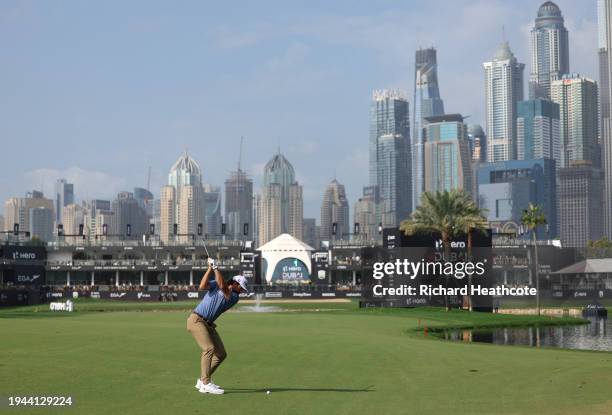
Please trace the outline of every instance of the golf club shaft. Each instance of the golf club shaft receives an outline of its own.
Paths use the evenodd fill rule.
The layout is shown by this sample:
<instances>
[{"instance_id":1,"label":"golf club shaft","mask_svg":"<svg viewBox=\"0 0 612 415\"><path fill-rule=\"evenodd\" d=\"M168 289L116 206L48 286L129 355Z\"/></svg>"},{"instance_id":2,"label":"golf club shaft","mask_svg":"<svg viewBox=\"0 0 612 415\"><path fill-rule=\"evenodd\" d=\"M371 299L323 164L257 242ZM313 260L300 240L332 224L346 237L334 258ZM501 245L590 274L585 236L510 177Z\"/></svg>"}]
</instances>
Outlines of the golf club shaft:
<instances>
[{"instance_id":1,"label":"golf club shaft","mask_svg":"<svg viewBox=\"0 0 612 415\"><path fill-rule=\"evenodd\" d=\"M207 256L210 257L210 255L207 249L205 242L203 242L203 243Z\"/></svg>"}]
</instances>

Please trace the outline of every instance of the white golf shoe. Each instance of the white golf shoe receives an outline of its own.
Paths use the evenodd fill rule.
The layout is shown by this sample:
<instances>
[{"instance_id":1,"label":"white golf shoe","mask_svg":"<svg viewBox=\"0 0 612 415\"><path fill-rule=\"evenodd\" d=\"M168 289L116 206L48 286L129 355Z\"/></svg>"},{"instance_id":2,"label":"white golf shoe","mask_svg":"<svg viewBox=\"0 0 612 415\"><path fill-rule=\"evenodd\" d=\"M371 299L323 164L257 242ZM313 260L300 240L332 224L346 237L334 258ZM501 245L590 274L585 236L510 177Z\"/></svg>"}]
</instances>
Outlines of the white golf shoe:
<instances>
[{"instance_id":1,"label":"white golf shoe","mask_svg":"<svg viewBox=\"0 0 612 415\"><path fill-rule=\"evenodd\" d=\"M218 394L216 395L224 394L224 390L215 385L211 383L203 385L199 388L199 392L202 393L207 394L205 393L214 394Z\"/></svg>"},{"instance_id":2,"label":"white golf shoe","mask_svg":"<svg viewBox=\"0 0 612 415\"><path fill-rule=\"evenodd\" d=\"M198 378L196 384L195 383L195 388L199 390L205 384L200 380L202 379ZM212 378L209 384L215 387L220 389L220 387L212 382Z\"/></svg>"}]
</instances>

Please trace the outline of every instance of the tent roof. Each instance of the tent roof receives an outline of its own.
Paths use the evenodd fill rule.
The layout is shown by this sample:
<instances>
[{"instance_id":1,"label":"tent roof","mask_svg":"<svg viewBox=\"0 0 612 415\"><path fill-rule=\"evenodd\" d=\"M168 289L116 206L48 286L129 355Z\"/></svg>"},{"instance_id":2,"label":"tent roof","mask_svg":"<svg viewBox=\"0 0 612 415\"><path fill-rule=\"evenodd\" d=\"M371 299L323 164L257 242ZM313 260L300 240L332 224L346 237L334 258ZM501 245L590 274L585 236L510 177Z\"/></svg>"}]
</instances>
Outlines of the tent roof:
<instances>
[{"instance_id":1,"label":"tent roof","mask_svg":"<svg viewBox=\"0 0 612 415\"><path fill-rule=\"evenodd\" d=\"M587 259L571 265L560 270L554 272L551 274L577 274L600 273L612 273L612 258L607 258L603 259Z\"/></svg>"},{"instance_id":2,"label":"tent roof","mask_svg":"<svg viewBox=\"0 0 612 415\"><path fill-rule=\"evenodd\" d=\"M292 236L290 234L284 233L256 249L262 251L314 251L314 248Z\"/></svg>"}]
</instances>

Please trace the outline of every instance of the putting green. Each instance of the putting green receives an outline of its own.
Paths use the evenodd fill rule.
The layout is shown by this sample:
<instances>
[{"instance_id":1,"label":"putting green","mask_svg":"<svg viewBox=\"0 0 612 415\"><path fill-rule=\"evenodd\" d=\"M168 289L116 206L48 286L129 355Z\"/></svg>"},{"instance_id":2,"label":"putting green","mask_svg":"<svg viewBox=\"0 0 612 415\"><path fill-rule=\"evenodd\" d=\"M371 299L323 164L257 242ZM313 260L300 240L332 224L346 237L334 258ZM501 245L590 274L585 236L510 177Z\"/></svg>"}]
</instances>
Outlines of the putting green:
<instances>
[{"instance_id":1,"label":"putting green","mask_svg":"<svg viewBox=\"0 0 612 415\"><path fill-rule=\"evenodd\" d=\"M20 312L0 311L0 353L0 395L52 395L73 397L73 407L64 409L32 408L14 413L145 414L387 414L406 413L429 414L559 414L612 413L612 353L602 353L448 342L426 338L411 331L418 325L510 324L527 321L525 317L487 315L426 309L389 312L342 310L323 312L253 313L239 312L226 313L217 321L228 352L228 359L215 375L214 381L226 389L224 396L201 395L192 387L199 372L199 353L196 343L185 328L187 311L111 312L79 312L68 315L33 312L30 308Z\"/></svg>"}]
</instances>

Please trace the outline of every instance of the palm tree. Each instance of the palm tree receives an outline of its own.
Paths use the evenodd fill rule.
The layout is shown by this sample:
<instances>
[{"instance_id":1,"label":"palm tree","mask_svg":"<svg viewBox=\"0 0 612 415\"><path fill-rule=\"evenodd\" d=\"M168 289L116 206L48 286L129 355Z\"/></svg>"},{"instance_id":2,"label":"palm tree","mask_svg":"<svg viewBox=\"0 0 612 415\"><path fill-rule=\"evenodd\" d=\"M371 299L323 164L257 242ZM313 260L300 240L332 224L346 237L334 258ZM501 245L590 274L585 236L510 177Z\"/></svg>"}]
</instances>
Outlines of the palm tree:
<instances>
[{"instance_id":1,"label":"palm tree","mask_svg":"<svg viewBox=\"0 0 612 415\"><path fill-rule=\"evenodd\" d=\"M540 206L529 203L528 207L524 209L521 218L521 223L531 231L532 235L534 250L535 275L536 277L536 302L537 314L540 315L540 300L538 256L536 232L536 227L547 223L546 218Z\"/></svg>"},{"instance_id":2,"label":"palm tree","mask_svg":"<svg viewBox=\"0 0 612 415\"><path fill-rule=\"evenodd\" d=\"M401 222L400 229L407 235L413 235L419 233L431 233L440 235L444 248L444 261L450 260L450 242L458 236L467 232L470 240L470 228L475 229L484 225L485 220L481 210L475 204L467 192L460 190L445 191L424 192L421 197L421 205L412 213L411 218ZM444 296L447 312L450 308L447 296Z\"/></svg>"},{"instance_id":3,"label":"palm tree","mask_svg":"<svg viewBox=\"0 0 612 415\"><path fill-rule=\"evenodd\" d=\"M475 204L471 203L475 206L469 208L474 212L465 214L466 215L459 219L459 227L462 231L462 233L467 235L467 261L472 262L472 240L473 232L479 232L485 234L488 228L488 222L485 217L485 210L478 208ZM471 273L468 277L468 292L469 310L473 312L473 306L471 293L472 277Z\"/></svg>"}]
</instances>

